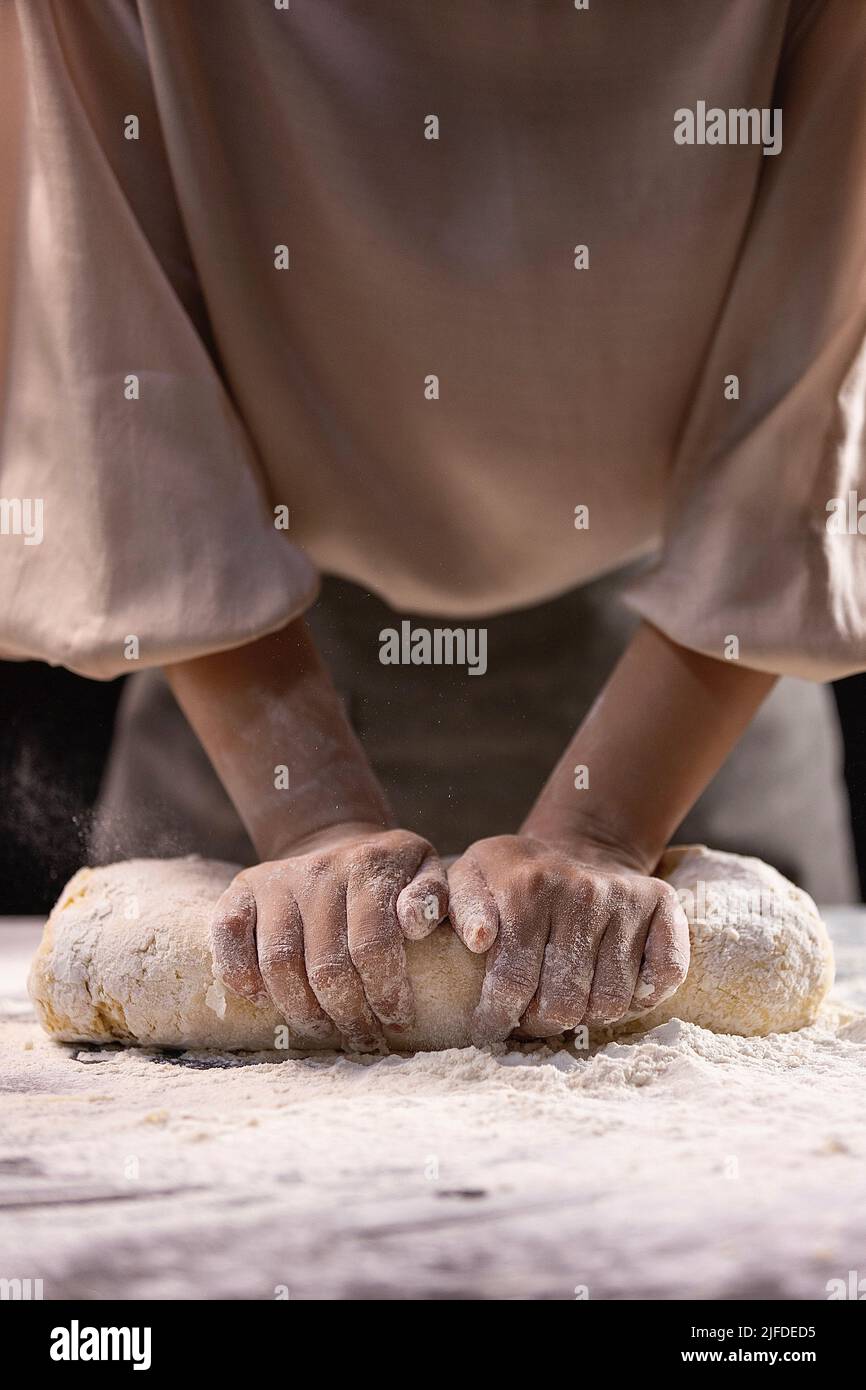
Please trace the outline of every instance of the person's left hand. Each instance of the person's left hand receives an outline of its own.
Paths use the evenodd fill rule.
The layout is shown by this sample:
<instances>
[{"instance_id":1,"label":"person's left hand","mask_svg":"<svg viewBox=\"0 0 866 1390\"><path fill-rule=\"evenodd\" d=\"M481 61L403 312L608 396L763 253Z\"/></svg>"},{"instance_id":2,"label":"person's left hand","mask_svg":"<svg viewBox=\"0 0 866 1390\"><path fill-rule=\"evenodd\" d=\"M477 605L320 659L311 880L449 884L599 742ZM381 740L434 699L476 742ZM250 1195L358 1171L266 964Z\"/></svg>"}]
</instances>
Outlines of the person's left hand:
<instances>
[{"instance_id":1,"label":"person's left hand","mask_svg":"<svg viewBox=\"0 0 866 1390\"><path fill-rule=\"evenodd\" d=\"M638 872L609 849L588 842L564 847L525 835L504 835L477 841L449 868L450 916L453 928L472 952L489 952L481 998L473 1018L472 1037L477 1046L506 1039L515 1028L532 1037L552 1037L582 1025L602 1026L648 1011L675 992L686 976L689 962L688 922L673 888L663 881Z\"/></svg>"}]
</instances>

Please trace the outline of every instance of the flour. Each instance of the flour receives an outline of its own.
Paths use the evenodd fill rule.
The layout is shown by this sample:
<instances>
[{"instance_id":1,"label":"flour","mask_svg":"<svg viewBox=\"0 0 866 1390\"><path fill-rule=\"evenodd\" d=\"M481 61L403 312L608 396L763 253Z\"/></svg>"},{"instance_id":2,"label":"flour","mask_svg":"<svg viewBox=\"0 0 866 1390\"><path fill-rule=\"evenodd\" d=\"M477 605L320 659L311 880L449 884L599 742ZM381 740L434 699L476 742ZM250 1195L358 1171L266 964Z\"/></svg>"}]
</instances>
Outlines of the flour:
<instances>
[{"instance_id":1,"label":"flour","mask_svg":"<svg viewBox=\"0 0 866 1390\"><path fill-rule=\"evenodd\" d=\"M762 1038L723 1036L676 1020L581 1053L566 1045L507 1046L371 1058L290 1056L55 1045L27 1018L0 1020L0 1065L4 1090L3 1151L22 1165L21 1177L3 1173L9 1204L17 1191L33 1205L6 1208L2 1240L6 1269L45 1278L47 1298L273 1298L276 1286L287 1286L292 1299L373 1297L570 1298L583 1286L591 1298L825 1298L827 1283L862 1267L866 1240L866 1046L842 1035L864 1017L834 1002L805 1030Z\"/></svg>"}]
</instances>

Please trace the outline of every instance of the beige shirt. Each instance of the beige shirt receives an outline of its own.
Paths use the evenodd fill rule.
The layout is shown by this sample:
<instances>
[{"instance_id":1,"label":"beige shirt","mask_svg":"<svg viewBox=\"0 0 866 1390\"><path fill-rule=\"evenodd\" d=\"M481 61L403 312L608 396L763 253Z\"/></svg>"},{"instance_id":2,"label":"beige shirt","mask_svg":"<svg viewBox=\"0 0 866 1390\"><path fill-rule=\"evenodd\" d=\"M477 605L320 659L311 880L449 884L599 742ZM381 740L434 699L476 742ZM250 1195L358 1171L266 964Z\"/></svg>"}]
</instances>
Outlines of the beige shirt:
<instances>
[{"instance_id":1,"label":"beige shirt","mask_svg":"<svg viewBox=\"0 0 866 1390\"><path fill-rule=\"evenodd\" d=\"M282 625L312 602L320 569L365 584L403 613L475 617L533 604L645 553L657 561L630 591L630 603L680 643L719 657L736 652L747 665L826 680L866 666L866 447L866 5L845 0L592 0L587 11L556 0L293 0L289 9L253 0L17 0L23 70L17 240L6 258L0 556L0 645L5 656L42 658L97 677L170 661L248 641ZM782 150L769 155L757 143L678 143L679 111L781 110ZM274 525L279 507L290 509L289 530ZM835 497L846 518L828 530Z\"/></svg>"}]
</instances>

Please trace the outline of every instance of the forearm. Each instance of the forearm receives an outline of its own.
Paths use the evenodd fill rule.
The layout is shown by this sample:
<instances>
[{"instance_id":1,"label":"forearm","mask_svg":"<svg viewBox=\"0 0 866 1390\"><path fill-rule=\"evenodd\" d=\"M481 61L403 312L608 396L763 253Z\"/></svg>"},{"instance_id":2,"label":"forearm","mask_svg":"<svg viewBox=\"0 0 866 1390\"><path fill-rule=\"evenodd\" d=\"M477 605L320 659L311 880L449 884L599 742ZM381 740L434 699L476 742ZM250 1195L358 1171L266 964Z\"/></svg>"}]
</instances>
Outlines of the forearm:
<instances>
[{"instance_id":1,"label":"forearm","mask_svg":"<svg viewBox=\"0 0 866 1390\"><path fill-rule=\"evenodd\" d=\"M240 814L262 859L274 859L303 843L304 839L332 825L350 823L386 826L392 823L389 808L346 716L341 703L302 620L297 620L281 631L244 646L167 667L165 672L176 696Z\"/></svg>"},{"instance_id":2,"label":"forearm","mask_svg":"<svg viewBox=\"0 0 866 1390\"><path fill-rule=\"evenodd\" d=\"M776 678L679 647L656 629L644 623L635 636L547 782L521 830L542 839L578 845L588 840L609 843L613 851L632 860L635 868L650 874L674 831L737 742L774 683ZM586 768L587 786L576 788L575 768Z\"/></svg>"}]
</instances>

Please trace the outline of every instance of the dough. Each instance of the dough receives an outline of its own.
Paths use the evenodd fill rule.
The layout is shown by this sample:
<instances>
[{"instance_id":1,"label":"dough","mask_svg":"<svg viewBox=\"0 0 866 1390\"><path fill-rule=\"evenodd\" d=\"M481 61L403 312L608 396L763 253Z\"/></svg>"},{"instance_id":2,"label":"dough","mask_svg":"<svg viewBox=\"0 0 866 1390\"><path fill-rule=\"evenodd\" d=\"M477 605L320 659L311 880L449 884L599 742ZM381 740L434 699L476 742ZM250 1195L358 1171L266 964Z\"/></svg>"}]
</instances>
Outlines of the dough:
<instances>
[{"instance_id":1,"label":"dough","mask_svg":"<svg viewBox=\"0 0 866 1390\"><path fill-rule=\"evenodd\" d=\"M108 1042L226 1050L263 1050L287 1045L283 1021L273 1007L253 1005L225 990L213 976L207 926L212 907L237 870L235 865L191 857L169 860L135 860L78 872L70 881L49 918L31 970L29 988L42 1025L57 1041ZM676 994L655 1010L600 1035L649 1028L674 1016L718 1032L754 1035L793 1030L811 1024L833 979L832 952L827 932L811 899L763 862L696 847L669 850L659 872L677 888L690 921L692 951L689 975ZM406 951L417 1004L417 1021L410 1033L390 1040L396 1048L432 1050L469 1044L469 1021L480 992L485 959L469 953L449 927L441 927L422 942L407 942Z\"/></svg>"}]
</instances>

